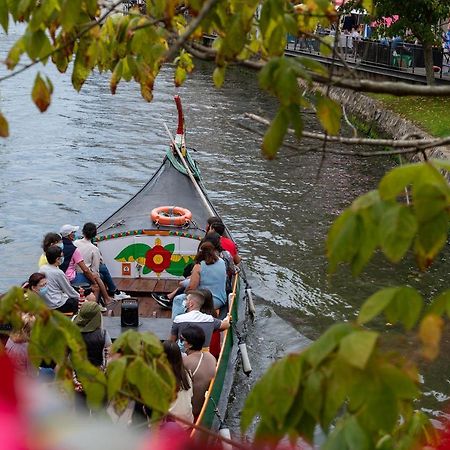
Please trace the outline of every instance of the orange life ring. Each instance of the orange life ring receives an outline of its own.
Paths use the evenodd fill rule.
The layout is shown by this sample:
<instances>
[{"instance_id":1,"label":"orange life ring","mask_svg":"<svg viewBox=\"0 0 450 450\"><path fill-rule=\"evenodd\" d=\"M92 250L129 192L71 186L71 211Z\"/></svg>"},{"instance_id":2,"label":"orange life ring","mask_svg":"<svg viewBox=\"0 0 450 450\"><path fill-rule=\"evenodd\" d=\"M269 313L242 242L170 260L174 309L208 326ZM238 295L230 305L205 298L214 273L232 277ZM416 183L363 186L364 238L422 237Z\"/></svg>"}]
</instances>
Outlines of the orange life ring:
<instances>
[{"instance_id":1,"label":"orange life ring","mask_svg":"<svg viewBox=\"0 0 450 450\"><path fill-rule=\"evenodd\" d=\"M180 207L176 206L163 206L155 208L151 211L151 219L156 225L175 226L182 226L187 224L192 219L192 215L191 211L185 208Z\"/></svg>"}]
</instances>

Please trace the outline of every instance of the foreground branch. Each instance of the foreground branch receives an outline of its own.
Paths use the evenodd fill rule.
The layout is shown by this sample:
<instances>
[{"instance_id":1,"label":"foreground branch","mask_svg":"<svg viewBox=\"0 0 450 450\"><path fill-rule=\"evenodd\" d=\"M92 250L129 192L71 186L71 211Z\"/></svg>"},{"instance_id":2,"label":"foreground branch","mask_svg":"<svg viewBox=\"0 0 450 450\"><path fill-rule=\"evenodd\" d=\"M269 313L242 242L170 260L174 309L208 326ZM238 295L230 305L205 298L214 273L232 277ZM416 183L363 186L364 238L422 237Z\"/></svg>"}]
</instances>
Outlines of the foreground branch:
<instances>
[{"instance_id":1,"label":"foreground branch","mask_svg":"<svg viewBox=\"0 0 450 450\"><path fill-rule=\"evenodd\" d=\"M354 151L346 151L331 149L327 149L328 153L347 155L361 156L365 157L370 156L393 155L420 153L427 149L434 148L450 144L450 137L443 138L423 139L401 139L397 140L391 139L350 138L339 136L326 135L322 133L303 131L302 137L330 142L335 142L347 145L371 145L391 147L404 150L366 152ZM250 113L245 113L244 116L250 119L267 126L270 126L270 121L260 116ZM288 128L288 134L295 135L295 131ZM292 147L290 144L285 146Z\"/></svg>"}]
</instances>

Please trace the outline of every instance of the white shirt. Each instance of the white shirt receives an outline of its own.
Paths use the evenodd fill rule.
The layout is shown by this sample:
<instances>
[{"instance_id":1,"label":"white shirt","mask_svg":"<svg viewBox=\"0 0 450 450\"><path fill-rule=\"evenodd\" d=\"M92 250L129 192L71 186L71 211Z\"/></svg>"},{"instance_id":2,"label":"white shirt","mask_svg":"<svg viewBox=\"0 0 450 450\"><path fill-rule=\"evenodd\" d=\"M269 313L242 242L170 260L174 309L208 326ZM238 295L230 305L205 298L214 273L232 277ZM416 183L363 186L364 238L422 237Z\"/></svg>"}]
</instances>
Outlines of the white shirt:
<instances>
[{"instance_id":1,"label":"white shirt","mask_svg":"<svg viewBox=\"0 0 450 450\"><path fill-rule=\"evenodd\" d=\"M93 273L98 274L99 272L99 268L101 257L99 249L89 240L84 238L74 241L74 245L78 248L81 254L86 265Z\"/></svg>"}]
</instances>

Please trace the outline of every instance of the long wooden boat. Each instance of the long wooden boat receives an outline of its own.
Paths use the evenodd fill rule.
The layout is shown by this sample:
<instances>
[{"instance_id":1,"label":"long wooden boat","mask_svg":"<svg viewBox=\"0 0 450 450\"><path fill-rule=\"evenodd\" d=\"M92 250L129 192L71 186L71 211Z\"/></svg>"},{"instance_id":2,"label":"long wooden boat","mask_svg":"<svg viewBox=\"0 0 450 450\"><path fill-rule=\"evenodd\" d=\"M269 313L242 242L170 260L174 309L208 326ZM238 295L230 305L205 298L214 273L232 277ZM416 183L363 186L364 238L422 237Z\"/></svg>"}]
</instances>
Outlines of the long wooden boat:
<instances>
[{"instance_id":1,"label":"long wooden boat","mask_svg":"<svg viewBox=\"0 0 450 450\"><path fill-rule=\"evenodd\" d=\"M162 309L151 296L152 293L169 293L177 287L186 265L193 261L200 241L204 236L208 217L219 215L207 196L198 167L184 144L184 122L180 99L175 96L178 112L178 127L176 135L167 151L161 166L141 190L98 227L97 244L118 288L137 299L139 307L140 332L152 331L163 340L169 338L172 321L170 311ZM225 414L235 371L238 348L236 327L245 314L240 286L240 276L236 274L233 281L233 291L229 298L229 309L232 319L232 327L222 333L221 350L215 376L211 383L197 424L214 430L218 429ZM193 216L181 226L173 224L165 225L152 221L151 214L153 210L165 205L174 205L190 211ZM116 304L112 309L112 317L105 317L104 323L113 338L125 330L120 323L121 304Z\"/></svg>"}]
</instances>

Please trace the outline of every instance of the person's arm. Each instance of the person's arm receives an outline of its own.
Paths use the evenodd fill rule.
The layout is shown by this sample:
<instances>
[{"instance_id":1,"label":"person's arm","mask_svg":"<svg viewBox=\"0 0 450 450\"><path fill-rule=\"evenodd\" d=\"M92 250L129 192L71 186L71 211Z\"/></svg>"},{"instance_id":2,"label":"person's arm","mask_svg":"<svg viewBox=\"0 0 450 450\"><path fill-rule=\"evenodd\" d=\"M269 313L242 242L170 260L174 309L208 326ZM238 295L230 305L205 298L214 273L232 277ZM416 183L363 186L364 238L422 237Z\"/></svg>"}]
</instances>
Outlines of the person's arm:
<instances>
[{"instance_id":1,"label":"person's arm","mask_svg":"<svg viewBox=\"0 0 450 450\"><path fill-rule=\"evenodd\" d=\"M97 249L99 248L95 248L93 252L92 259L91 269L93 273L98 274L99 274L99 268L101 260L101 258L100 251Z\"/></svg>"},{"instance_id":2,"label":"person's arm","mask_svg":"<svg viewBox=\"0 0 450 450\"><path fill-rule=\"evenodd\" d=\"M241 262L241 258L237 252L233 257L233 261L235 265L237 265Z\"/></svg>"},{"instance_id":3,"label":"person's arm","mask_svg":"<svg viewBox=\"0 0 450 450\"><path fill-rule=\"evenodd\" d=\"M195 264L195 265L190 276L190 282L186 290L187 291L196 289L199 286L200 282L200 276L201 268L200 264Z\"/></svg>"},{"instance_id":4,"label":"person's arm","mask_svg":"<svg viewBox=\"0 0 450 450\"><path fill-rule=\"evenodd\" d=\"M230 326L230 315L228 314L225 319L222 320L220 324L219 330L222 331L228 329Z\"/></svg>"},{"instance_id":5,"label":"person's arm","mask_svg":"<svg viewBox=\"0 0 450 450\"><path fill-rule=\"evenodd\" d=\"M57 277L58 284L61 290L70 298L75 298L79 299L79 294L72 286L69 282L64 273L61 270L61 274L58 274L58 279Z\"/></svg>"},{"instance_id":6,"label":"person's arm","mask_svg":"<svg viewBox=\"0 0 450 450\"><path fill-rule=\"evenodd\" d=\"M87 266L84 261L85 260L82 260L77 263L78 266L86 277L88 279L93 283L97 283L95 275L92 272Z\"/></svg>"}]
</instances>

